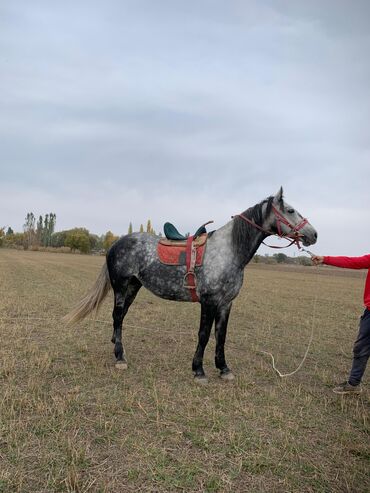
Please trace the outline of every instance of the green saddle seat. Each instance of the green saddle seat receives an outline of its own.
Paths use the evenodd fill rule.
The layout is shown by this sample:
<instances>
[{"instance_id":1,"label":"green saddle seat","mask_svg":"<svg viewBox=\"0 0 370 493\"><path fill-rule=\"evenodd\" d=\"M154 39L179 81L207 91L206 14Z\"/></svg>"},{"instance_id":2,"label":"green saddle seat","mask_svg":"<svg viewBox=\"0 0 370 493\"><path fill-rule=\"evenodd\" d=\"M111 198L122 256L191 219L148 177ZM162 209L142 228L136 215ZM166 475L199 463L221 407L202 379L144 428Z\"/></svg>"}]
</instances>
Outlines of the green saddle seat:
<instances>
[{"instance_id":1,"label":"green saddle seat","mask_svg":"<svg viewBox=\"0 0 370 493\"><path fill-rule=\"evenodd\" d=\"M186 241L187 237L181 234L177 229L172 223L166 222L163 228L165 236L168 240ZM207 232L205 227L203 224L202 226L198 228L194 235L195 238Z\"/></svg>"}]
</instances>

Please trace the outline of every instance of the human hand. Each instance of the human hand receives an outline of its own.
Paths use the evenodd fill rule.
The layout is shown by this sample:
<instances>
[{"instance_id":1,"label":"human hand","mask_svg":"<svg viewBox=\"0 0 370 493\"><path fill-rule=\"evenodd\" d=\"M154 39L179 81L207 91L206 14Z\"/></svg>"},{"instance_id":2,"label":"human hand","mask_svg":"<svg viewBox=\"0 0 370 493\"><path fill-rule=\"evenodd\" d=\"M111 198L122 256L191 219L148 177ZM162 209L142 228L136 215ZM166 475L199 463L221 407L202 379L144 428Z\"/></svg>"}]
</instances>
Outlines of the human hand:
<instances>
[{"instance_id":1,"label":"human hand","mask_svg":"<svg viewBox=\"0 0 370 493\"><path fill-rule=\"evenodd\" d=\"M321 256L316 255L311 258L313 259L311 259L314 264L314 265L318 265L323 264L324 258L325 257Z\"/></svg>"}]
</instances>

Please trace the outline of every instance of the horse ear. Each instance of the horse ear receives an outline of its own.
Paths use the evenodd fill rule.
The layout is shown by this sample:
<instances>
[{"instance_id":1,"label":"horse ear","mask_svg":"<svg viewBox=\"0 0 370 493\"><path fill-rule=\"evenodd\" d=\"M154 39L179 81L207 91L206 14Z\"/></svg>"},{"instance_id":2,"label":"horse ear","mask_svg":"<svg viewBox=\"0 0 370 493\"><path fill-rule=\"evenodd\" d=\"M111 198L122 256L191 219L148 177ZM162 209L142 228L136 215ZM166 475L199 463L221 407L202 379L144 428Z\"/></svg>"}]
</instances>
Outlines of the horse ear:
<instances>
[{"instance_id":1,"label":"horse ear","mask_svg":"<svg viewBox=\"0 0 370 493\"><path fill-rule=\"evenodd\" d=\"M281 186L279 190L275 196L274 199L275 202L282 204L283 202L283 187Z\"/></svg>"}]
</instances>

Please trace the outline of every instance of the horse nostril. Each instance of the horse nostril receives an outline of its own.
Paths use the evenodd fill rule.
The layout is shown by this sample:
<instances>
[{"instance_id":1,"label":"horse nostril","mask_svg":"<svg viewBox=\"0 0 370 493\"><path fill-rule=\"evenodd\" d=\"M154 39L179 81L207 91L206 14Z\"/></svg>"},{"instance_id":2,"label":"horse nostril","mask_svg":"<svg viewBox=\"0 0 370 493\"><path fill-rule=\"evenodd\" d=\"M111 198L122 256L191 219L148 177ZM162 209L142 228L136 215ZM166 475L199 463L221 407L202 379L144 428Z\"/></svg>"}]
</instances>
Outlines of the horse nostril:
<instances>
[{"instance_id":1,"label":"horse nostril","mask_svg":"<svg viewBox=\"0 0 370 493\"><path fill-rule=\"evenodd\" d=\"M314 234L314 238L317 239L318 235L316 231Z\"/></svg>"}]
</instances>

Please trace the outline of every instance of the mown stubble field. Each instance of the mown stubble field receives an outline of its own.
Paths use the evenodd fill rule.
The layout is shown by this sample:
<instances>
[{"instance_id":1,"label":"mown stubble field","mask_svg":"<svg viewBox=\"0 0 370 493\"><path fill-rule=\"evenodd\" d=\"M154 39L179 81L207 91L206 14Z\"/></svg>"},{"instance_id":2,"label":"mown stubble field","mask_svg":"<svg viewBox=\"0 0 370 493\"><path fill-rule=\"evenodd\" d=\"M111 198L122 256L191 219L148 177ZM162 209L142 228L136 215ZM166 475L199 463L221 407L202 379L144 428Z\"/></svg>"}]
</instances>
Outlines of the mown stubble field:
<instances>
[{"instance_id":1,"label":"mown stubble field","mask_svg":"<svg viewBox=\"0 0 370 493\"><path fill-rule=\"evenodd\" d=\"M195 349L200 309L198 305L162 301L142 288L126 319L124 339L129 365L128 371L115 370L110 324L112 297L108 297L94 327L88 320L75 328L66 328L60 319L93 283L104 260L100 257L0 250L0 492L255 492L370 492L369 465L369 392L366 388L361 396L349 398L332 394L331 387L345 378L351 362L351 350L362 308L363 274L322 268L251 265L247 268L243 290L233 305L226 349L229 364L237 378L232 382L221 382L213 363L214 341L210 340L205 359L205 368L210 381L207 387L196 386L192 380L191 361ZM281 379L271 370L270 360L258 350L273 351L280 371L290 371L297 367L306 349L313 322L315 331L311 349L303 368L290 378Z\"/></svg>"}]
</instances>

